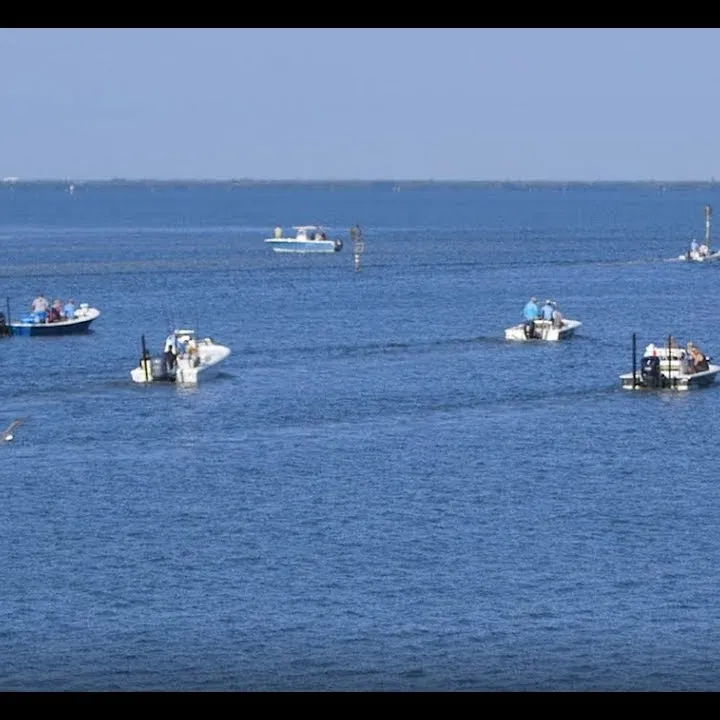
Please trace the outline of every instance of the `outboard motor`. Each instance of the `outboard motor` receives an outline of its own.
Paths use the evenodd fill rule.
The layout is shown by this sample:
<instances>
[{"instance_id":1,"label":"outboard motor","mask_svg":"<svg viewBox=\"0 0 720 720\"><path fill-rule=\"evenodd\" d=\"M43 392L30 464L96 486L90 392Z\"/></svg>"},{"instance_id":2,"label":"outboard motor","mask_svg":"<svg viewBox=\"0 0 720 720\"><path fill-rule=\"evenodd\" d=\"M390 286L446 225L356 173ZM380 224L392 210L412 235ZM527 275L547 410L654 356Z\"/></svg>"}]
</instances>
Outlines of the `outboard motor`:
<instances>
[{"instance_id":1,"label":"outboard motor","mask_svg":"<svg viewBox=\"0 0 720 720\"><path fill-rule=\"evenodd\" d=\"M151 376L153 380L168 380L168 374L166 364L164 357L152 357L150 362Z\"/></svg>"},{"instance_id":2,"label":"outboard motor","mask_svg":"<svg viewBox=\"0 0 720 720\"><path fill-rule=\"evenodd\" d=\"M7 323L6 317L4 313L0 312L0 336L5 336L11 334L11 330Z\"/></svg>"},{"instance_id":3,"label":"outboard motor","mask_svg":"<svg viewBox=\"0 0 720 720\"><path fill-rule=\"evenodd\" d=\"M535 322L532 320L530 320L525 323L524 328L524 332L526 339L535 339Z\"/></svg>"},{"instance_id":4,"label":"outboard motor","mask_svg":"<svg viewBox=\"0 0 720 720\"><path fill-rule=\"evenodd\" d=\"M648 357L643 357L641 364L641 377L644 384L651 387L659 387L661 384L660 358L656 356L652 356Z\"/></svg>"}]
</instances>

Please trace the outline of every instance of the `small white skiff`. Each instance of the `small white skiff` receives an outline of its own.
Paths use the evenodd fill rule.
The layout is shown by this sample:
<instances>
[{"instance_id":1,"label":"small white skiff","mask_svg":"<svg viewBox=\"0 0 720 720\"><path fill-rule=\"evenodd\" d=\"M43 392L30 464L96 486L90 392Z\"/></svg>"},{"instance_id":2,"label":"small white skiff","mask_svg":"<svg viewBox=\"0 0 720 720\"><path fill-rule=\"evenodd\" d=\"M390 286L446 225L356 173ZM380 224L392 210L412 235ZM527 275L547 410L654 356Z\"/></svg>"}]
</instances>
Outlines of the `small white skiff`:
<instances>
[{"instance_id":1,"label":"small white skiff","mask_svg":"<svg viewBox=\"0 0 720 720\"><path fill-rule=\"evenodd\" d=\"M142 355L138 365L130 371L132 380L137 383L172 382L183 384L197 384L200 375L207 378L218 370L218 365L231 354L230 348L219 344L209 337L197 338L194 329L176 329L167 337L162 356L151 356L146 349L144 335L142 339Z\"/></svg>"},{"instance_id":2,"label":"small white skiff","mask_svg":"<svg viewBox=\"0 0 720 720\"><path fill-rule=\"evenodd\" d=\"M582 324L580 321L563 318L559 325L550 320L537 319L516 325L505 330L505 340L527 341L534 340L557 341L566 339L572 336L575 332Z\"/></svg>"}]
</instances>

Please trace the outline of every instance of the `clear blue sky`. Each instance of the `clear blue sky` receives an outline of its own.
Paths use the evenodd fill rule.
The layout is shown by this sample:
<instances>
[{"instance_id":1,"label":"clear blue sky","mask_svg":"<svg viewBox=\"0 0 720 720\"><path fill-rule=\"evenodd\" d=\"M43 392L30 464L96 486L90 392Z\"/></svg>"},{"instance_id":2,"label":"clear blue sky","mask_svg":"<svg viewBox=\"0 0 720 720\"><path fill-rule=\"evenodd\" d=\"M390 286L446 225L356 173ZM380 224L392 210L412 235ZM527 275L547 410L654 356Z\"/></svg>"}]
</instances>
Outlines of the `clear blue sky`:
<instances>
[{"instance_id":1,"label":"clear blue sky","mask_svg":"<svg viewBox=\"0 0 720 720\"><path fill-rule=\"evenodd\" d=\"M720 174L720 29L438 29L0 29L0 176L40 179L172 178L502 180L707 180Z\"/></svg>"}]
</instances>

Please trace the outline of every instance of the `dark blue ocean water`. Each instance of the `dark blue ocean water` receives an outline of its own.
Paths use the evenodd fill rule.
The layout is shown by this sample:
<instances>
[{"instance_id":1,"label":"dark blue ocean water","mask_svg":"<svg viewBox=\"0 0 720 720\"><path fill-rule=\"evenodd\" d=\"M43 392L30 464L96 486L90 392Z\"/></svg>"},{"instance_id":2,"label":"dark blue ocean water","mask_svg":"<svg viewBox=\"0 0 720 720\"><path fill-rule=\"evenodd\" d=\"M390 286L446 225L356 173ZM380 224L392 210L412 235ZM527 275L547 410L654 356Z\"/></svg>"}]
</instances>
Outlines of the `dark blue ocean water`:
<instances>
[{"instance_id":1,"label":"dark blue ocean water","mask_svg":"<svg viewBox=\"0 0 720 720\"><path fill-rule=\"evenodd\" d=\"M87 337L0 339L1 426L26 416L13 442L0 445L0 604L1 690L720 690L720 490L715 439L720 421L720 386L682 394L621 391L617 375L632 369L631 333L641 346L673 334L720 358L719 266L668 262L704 233L703 205L720 206L720 187L708 185L454 186L128 185L8 185L0 187L0 295L20 314L37 293L89 302L103 312ZM234 350L220 377L191 389L134 386L128 374L139 358L141 333L157 351L171 324L192 324ZM503 329L520 321L522 306L532 294L556 299L566 316L583 321L579 334L565 344L506 344ZM277 256L262 242L274 226L322 222L347 241L342 252L325 256ZM360 222L367 238L361 271L355 273L347 229Z\"/></svg>"}]
</instances>

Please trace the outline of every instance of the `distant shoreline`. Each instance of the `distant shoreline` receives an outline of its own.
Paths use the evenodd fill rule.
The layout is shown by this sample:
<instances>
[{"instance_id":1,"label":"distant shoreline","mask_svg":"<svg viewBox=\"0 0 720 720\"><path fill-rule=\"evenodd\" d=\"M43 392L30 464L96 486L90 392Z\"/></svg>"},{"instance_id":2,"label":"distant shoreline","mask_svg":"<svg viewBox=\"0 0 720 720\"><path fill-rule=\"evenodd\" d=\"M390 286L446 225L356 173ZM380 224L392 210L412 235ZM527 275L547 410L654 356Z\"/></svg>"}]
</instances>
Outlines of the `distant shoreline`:
<instances>
[{"instance_id":1,"label":"distant shoreline","mask_svg":"<svg viewBox=\"0 0 720 720\"><path fill-rule=\"evenodd\" d=\"M473 187L482 188L529 188L538 187L554 188L608 186L622 187L633 186L662 187L713 187L718 184L714 178L707 180L602 180L591 181L571 180L564 181L554 180L530 180L526 181L512 180L315 180L281 179L266 180L252 179L152 179L126 179L122 178L100 179L25 179L13 177L5 177L0 180L0 187L11 186L43 185L48 186L174 186L216 186L245 187L268 186L333 187L380 187L403 188L435 186Z\"/></svg>"}]
</instances>

